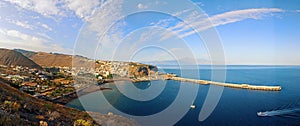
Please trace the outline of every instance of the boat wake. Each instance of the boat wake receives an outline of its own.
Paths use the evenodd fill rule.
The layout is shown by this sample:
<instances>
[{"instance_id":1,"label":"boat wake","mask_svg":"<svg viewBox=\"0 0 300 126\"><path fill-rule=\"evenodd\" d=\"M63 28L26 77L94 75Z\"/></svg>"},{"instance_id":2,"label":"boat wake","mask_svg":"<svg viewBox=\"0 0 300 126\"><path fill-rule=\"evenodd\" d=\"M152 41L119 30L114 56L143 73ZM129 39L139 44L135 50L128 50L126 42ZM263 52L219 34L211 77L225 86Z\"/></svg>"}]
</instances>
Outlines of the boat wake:
<instances>
[{"instance_id":1,"label":"boat wake","mask_svg":"<svg viewBox=\"0 0 300 126\"><path fill-rule=\"evenodd\" d=\"M287 105L280 107L274 110L268 111L257 112L257 116L266 117L276 116L287 117L300 117L300 98L299 100L293 103L291 103Z\"/></svg>"},{"instance_id":2,"label":"boat wake","mask_svg":"<svg viewBox=\"0 0 300 126\"><path fill-rule=\"evenodd\" d=\"M289 109L275 110L271 111L259 112L256 114L259 116L278 116L289 115L293 115L297 114L297 116L300 112L300 108L291 108Z\"/></svg>"}]
</instances>

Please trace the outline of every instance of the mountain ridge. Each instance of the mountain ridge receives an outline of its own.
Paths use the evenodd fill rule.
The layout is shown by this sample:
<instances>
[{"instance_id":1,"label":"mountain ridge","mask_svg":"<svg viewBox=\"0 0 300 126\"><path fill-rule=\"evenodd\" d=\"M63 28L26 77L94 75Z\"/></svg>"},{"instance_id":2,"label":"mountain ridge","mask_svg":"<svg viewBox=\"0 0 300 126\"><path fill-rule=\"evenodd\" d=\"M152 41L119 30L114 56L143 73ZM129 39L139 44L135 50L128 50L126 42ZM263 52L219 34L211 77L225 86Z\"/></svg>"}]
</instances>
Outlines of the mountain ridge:
<instances>
[{"instance_id":1,"label":"mountain ridge","mask_svg":"<svg viewBox=\"0 0 300 126\"><path fill-rule=\"evenodd\" d=\"M76 56L65 54L55 53L39 52L29 51L21 49L13 49L21 53L26 56L33 61L43 67L72 67L73 63L88 63L85 61L90 60L87 58L82 56L74 55Z\"/></svg>"},{"instance_id":2,"label":"mountain ridge","mask_svg":"<svg viewBox=\"0 0 300 126\"><path fill-rule=\"evenodd\" d=\"M42 67L27 57L25 56L21 53L14 50L12 50L0 48L0 64L8 66L14 65L12 66L22 66L31 68L42 69Z\"/></svg>"}]
</instances>

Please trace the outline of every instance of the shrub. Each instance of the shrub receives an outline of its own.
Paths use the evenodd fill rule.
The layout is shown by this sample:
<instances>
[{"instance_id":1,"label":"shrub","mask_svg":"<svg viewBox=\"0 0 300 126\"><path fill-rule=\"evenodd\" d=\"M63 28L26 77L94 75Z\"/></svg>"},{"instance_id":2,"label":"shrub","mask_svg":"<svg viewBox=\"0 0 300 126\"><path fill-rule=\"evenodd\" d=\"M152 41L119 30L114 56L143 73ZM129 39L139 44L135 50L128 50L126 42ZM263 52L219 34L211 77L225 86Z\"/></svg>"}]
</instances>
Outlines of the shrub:
<instances>
[{"instance_id":1,"label":"shrub","mask_svg":"<svg viewBox=\"0 0 300 126\"><path fill-rule=\"evenodd\" d=\"M92 125L91 122L88 121L83 119L79 119L74 122L74 126L91 126Z\"/></svg>"},{"instance_id":2,"label":"shrub","mask_svg":"<svg viewBox=\"0 0 300 126\"><path fill-rule=\"evenodd\" d=\"M39 124L40 122L40 126L48 126L48 123L44 121L40 121Z\"/></svg>"},{"instance_id":3,"label":"shrub","mask_svg":"<svg viewBox=\"0 0 300 126\"><path fill-rule=\"evenodd\" d=\"M12 109L15 110L19 110L21 106L19 103L15 102L12 104Z\"/></svg>"},{"instance_id":4,"label":"shrub","mask_svg":"<svg viewBox=\"0 0 300 126\"><path fill-rule=\"evenodd\" d=\"M48 109L52 111L54 108L53 106L47 103L43 105Z\"/></svg>"},{"instance_id":5,"label":"shrub","mask_svg":"<svg viewBox=\"0 0 300 126\"><path fill-rule=\"evenodd\" d=\"M4 103L4 105L11 105L13 103L10 101L5 100Z\"/></svg>"}]
</instances>

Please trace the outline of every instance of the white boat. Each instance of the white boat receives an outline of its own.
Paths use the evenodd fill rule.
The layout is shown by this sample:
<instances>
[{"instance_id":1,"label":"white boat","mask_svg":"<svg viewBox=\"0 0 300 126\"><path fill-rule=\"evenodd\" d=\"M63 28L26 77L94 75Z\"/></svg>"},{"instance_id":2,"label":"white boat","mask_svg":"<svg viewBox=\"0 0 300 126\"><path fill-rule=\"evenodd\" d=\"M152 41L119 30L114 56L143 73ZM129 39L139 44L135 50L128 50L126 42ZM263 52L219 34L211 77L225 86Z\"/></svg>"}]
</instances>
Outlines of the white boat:
<instances>
[{"instance_id":1,"label":"white boat","mask_svg":"<svg viewBox=\"0 0 300 126\"><path fill-rule=\"evenodd\" d=\"M195 109L196 106L192 104L190 107L191 109Z\"/></svg>"},{"instance_id":2,"label":"white boat","mask_svg":"<svg viewBox=\"0 0 300 126\"><path fill-rule=\"evenodd\" d=\"M268 114L264 112L257 112L257 115L260 116L268 116Z\"/></svg>"},{"instance_id":3,"label":"white boat","mask_svg":"<svg viewBox=\"0 0 300 126\"><path fill-rule=\"evenodd\" d=\"M195 109L196 106L194 105L194 101L193 101L191 106L190 107L191 109Z\"/></svg>"}]
</instances>

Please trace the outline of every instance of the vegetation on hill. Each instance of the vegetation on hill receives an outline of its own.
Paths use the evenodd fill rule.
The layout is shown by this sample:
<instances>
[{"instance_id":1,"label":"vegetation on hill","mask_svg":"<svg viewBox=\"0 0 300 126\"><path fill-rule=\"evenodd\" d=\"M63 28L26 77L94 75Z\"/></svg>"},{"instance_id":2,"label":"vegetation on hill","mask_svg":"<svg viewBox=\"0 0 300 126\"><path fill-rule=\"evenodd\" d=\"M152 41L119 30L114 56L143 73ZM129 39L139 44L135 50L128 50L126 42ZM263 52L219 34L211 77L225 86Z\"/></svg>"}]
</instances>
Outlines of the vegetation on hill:
<instances>
[{"instance_id":1,"label":"vegetation on hill","mask_svg":"<svg viewBox=\"0 0 300 126\"><path fill-rule=\"evenodd\" d=\"M1 97L0 98L0 125L40 125L40 123L46 123L49 125L72 125L78 120L84 120L90 124L96 124L90 116L85 112L80 111L75 109L64 107L64 106L41 100L33 97L25 93L21 92L16 89L11 87L7 84L8 82L0 78L0 93Z\"/></svg>"},{"instance_id":2,"label":"vegetation on hill","mask_svg":"<svg viewBox=\"0 0 300 126\"><path fill-rule=\"evenodd\" d=\"M42 126L53 125L68 125L81 126L100 125L98 124L105 125L111 125L134 126L139 125L135 121L118 115L105 115L97 113L91 112L87 113L87 112L80 111L76 109L66 107L62 105L56 104L38 99L16 89L9 86L9 82L5 81L4 79L0 78L0 125L31 125L29 126L38 125Z\"/></svg>"}]
</instances>

